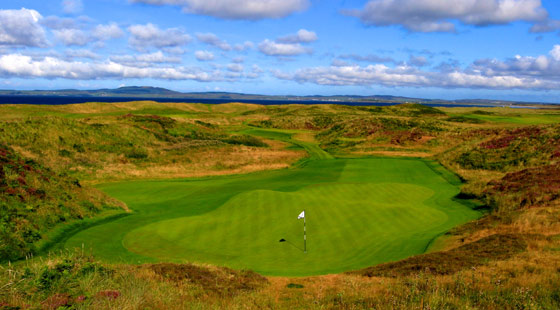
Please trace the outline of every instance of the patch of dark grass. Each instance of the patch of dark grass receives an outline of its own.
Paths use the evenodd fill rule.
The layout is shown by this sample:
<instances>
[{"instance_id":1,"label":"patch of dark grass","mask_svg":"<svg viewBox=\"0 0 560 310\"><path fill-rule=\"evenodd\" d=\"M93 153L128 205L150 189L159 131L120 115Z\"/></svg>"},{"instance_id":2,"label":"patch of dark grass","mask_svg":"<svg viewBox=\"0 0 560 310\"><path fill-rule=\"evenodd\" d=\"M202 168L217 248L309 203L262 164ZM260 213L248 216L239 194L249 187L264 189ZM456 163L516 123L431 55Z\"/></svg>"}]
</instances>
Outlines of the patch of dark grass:
<instances>
[{"instance_id":1,"label":"patch of dark grass","mask_svg":"<svg viewBox=\"0 0 560 310\"><path fill-rule=\"evenodd\" d=\"M493 112L486 111L480 110L476 110L472 112L472 114L481 115L495 115L495 113Z\"/></svg>"},{"instance_id":2,"label":"patch of dark grass","mask_svg":"<svg viewBox=\"0 0 560 310\"><path fill-rule=\"evenodd\" d=\"M485 123L485 121L480 119L463 116L453 116L446 119L445 120L449 122L463 123L478 124Z\"/></svg>"},{"instance_id":3,"label":"patch of dark grass","mask_svg":"<svg viewBox=\"0 0 560 310\"><path fill-rule=\"evenodd\" d=\"M125 157L130 159L134 159L139 160L146 159L148 158L148 154L145 150L139 149L134 149L125 153Z\"/></svg>"},{"instance_id":4,"label":"patch of dark grass","mask_svg":"<svg viewBox=\"0 0 560 310\"><path fill-rule=\"evenodd\" d=\"M257 147L267 147L268 145L259 139L253 136L247 135L235 135L224 139L222 141L229 144L237 145L241 145Z\"/></svg>"},{"instance_id":5,"label":"patch of dark grass","mask_svg":"<svg viewBox=\"0 0 560 310\"><path fill-rule=\"evenodd\" d=\"M304 285L300 284L293 283L289 283L286 287L289 288L299 289L304 288Z\"/></svg>"}]
</instances>

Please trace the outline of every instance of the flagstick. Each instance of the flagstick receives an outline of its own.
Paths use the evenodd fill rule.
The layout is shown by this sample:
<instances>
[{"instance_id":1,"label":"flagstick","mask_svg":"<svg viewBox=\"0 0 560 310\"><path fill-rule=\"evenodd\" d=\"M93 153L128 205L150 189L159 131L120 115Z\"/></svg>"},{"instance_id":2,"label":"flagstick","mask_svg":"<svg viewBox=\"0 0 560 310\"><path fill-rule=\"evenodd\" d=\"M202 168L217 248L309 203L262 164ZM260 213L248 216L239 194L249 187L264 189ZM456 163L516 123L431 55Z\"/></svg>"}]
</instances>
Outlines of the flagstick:
<instances>
[{"instance_id":1,"label":"flagstick","mask_svg":"<svg viewBox=\"0 0 560 310\"><path fill-rule=\"evenodd\" d=\"M303 217L304 221L304 253L307 253L306 246L306 214L304 209L304 219Z\"/></svg>"}]
</instances>

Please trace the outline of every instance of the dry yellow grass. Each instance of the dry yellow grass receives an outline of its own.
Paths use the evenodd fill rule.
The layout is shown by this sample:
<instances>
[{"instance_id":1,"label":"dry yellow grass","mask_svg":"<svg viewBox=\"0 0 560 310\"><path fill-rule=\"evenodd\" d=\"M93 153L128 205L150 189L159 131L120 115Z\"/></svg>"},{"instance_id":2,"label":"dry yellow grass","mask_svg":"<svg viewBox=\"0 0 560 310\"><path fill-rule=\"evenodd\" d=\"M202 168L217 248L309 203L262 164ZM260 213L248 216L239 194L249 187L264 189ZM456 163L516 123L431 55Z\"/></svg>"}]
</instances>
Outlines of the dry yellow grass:
<instances>
[{"instance_id":1,"label":"dry yellow grass","mask_svg":"<svg viewBox=\"0 0 560 310\"><path fill-rule=\"evenodd\" d=\"M95 171L92 180L149 179L198 177L247 173L266 170L282 169L286 168L306 155L304 151L284 149L285 144L276 142L270 144L270 148L259 148L243 146L228 146L220 147L219 151L213 148L202 148L194 152L189 152L188 156L173 163L154 164L150 163L140 166L129 163L123 163L116 161L110 164L105 165L102 169Z\"/></svg>"}]
</instances>

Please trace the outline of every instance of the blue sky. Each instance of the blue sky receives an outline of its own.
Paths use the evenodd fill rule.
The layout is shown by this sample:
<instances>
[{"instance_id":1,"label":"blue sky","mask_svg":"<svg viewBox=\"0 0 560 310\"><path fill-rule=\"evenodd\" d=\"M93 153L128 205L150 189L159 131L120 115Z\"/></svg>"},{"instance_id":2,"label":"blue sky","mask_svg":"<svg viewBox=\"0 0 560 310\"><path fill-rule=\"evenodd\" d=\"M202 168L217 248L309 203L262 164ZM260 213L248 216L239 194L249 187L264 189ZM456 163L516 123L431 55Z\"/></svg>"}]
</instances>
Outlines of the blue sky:
<instances>
[{"instance_id":1,"label":"blue sky","mask_svg":"<svg viewBox=\"0 0 560 310\"><path fill-rule=\"evenodd\" d=\"M325 95L340 94L372 95L377 94L449 99L480 98L560 102L560 2L556 0L209 0L3 0L0 6L0 89L56 89L67 88L90 89L137 85L158 86L180 91L226 91L265 94Z\"/></svg>"}]
</instances>

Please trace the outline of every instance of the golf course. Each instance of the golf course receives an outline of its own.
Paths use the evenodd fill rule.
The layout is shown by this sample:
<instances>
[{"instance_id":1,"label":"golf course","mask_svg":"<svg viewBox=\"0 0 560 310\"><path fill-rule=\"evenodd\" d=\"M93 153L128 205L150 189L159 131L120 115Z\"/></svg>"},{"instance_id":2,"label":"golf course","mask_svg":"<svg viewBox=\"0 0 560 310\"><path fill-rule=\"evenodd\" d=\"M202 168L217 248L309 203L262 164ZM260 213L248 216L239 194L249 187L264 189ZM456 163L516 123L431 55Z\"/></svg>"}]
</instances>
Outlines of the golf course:
<instances>
[{"instance_id":1,"label":"golf course","mask_svg":"<svg viewBox=\"0 0 560 310\"><path fill-rule=\"evenodd\" d=\"M128 216L81 231L69 239L65 244L66 248L83 247L90 250L98 257L105 260L137 263L165 261L206 263L238 269L250 269L266 275L303 276L336 273L401 259L425 252L433 239L455 226L479 217L480 213L452 198L459 193L456 177L435 163L416 159L374 158L353 159L316 159L290 169L241 175L191 179L122 182L99 185L99 189L126 203L133 212ZM307 225L307 254L303 250L303 221L296 218L305 208Z\"/></svg>"}]
</instances>

